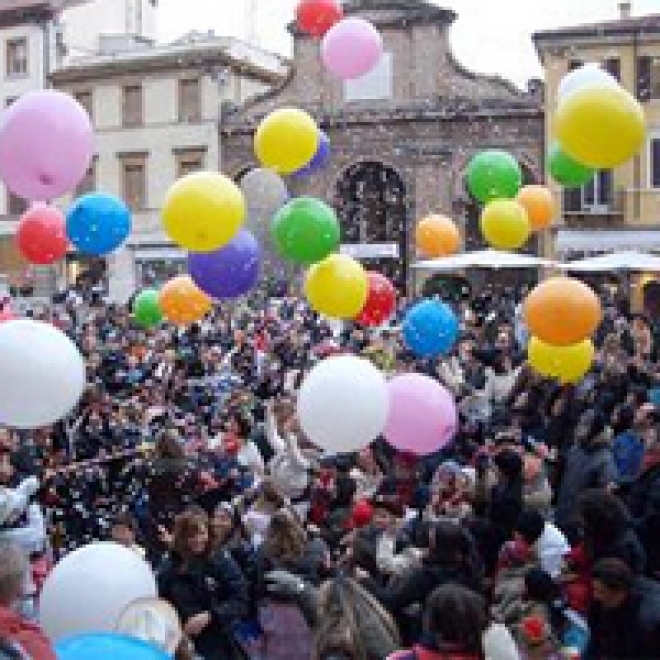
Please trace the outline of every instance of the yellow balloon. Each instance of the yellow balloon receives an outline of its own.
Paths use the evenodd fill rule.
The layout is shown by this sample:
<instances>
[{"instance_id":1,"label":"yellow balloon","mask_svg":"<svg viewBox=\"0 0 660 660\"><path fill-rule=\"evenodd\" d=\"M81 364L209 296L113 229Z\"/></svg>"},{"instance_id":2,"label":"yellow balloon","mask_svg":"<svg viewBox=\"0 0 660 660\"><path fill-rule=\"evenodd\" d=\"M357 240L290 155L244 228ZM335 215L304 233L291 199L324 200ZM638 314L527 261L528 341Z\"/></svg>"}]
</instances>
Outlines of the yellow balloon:
<instances>
[{"instance_id":1,"label":"yellow balloon","mask_svg":"<svg viewBox=\"0 0 660 660\"><path fill-rule=\"evenodd\" d=\"M529 343L527 351L529 363L537 372L544 376L556 379L563 383L577 384L587 373L591 368L595 354L595 347L591 340L587 339L579 343L567 346L553 346L533 337Z\"/></svg>"},{"instance_id":2,"label":"yellow balloon","mask_svg":"<svg viewBox=\"0 0 660 660\"><path fill-rule=\"evenodd\" d=\"M243 194L238 186L229 178L221 174L213 172L198 172L186 176L175 182L167 194L162 211L162 222L166 232L176 244L191 251L200 252L211 252L225 245L235 236L242 226L246 215L246 206Z\"/></svg>"},{"instance_id":3,"label":"yellow balloon","mask_svg":"<svg viewBox=\"0 0 660 660\"><path fill-rule=\"evenodd\" d=\"M340 254L333 254L311 267L307 275L305 285L305 293L308 301L313 309L328 317L338 319L353 319L362 311L366 303L368 291L368 279L366 271L359 263L349 256Z\"/></svg>"},{"instance_id":4,"label":"yellow balloon","mask_svg":"<svg viewBox=\"0 0 660 660\"><path fill-rule=\"evenodd\" d=\"M270 113L261 123L256 132L254 140L255 152L258 159L263 166L274 170L283 175L291 174L301 169L309 163L315 155L318 149L320 138L319 128L314 120L307 112L292 108L283 108Z\"/></svg>"},{"instance_id":5,"label":"yellow balloon","mask_svg":"<svg viewBox=\"0 0 660 660\"><path fill-rule=\"evenodd\" d=\"M639 152L644 143L646 132L646 122L642 106L631 94L621 87L599 86L578 90L562 102L558 108L554 122L556 136L564 151L579 162L594 168L611 169L627 161Z\"/></svg>"},{"instance_id":6,"label":"yellow balloon","mask_svg":"<svg viewBox=\"0 0 660 660\"><path fill-rule=\"evenodd\" d=\"M512 250L522 247L529 239L532 229L526 210L520 203L514 200L506 200L502 199L489 202L482 212L480 225L482 233L486 241L495 249Z\"/></svg>"}]
</instances>

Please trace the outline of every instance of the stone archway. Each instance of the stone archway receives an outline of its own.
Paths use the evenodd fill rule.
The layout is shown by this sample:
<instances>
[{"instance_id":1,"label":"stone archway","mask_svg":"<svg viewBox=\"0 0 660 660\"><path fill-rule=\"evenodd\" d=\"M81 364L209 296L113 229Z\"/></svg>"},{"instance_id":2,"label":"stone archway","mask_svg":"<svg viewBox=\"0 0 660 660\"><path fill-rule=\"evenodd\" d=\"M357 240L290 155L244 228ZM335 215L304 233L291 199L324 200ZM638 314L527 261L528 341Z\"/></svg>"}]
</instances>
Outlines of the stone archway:
<instances>
[{"instance_id":1,"label":"stone archway","mask_svg":"<svg viewBox=\"0 0 660 660\"><path fill-rule=\"evenodd\" d=\"M370 269L379 271L390 278L400 291L405 291L408 277L409 252L408 239L407 189L402 176L392 167L381 162L368 160L355 163L345 170L337 182L335 192L335 206L342 225L342 243Z\"/></svg>"}]
</instances>

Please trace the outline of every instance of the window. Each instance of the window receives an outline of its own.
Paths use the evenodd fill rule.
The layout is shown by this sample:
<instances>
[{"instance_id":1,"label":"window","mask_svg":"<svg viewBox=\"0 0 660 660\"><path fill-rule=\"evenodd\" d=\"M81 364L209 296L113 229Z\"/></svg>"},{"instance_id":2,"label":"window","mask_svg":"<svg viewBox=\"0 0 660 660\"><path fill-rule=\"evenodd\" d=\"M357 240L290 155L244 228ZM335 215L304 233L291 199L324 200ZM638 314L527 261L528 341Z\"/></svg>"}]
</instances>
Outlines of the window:
<instances>
[{"instance_id":1,"label":"window","mask_svg":"<svg viewBox=\"0 0 660 660\"><path fill-rule=\"evenodd\" d=\"M17 97L9 97L5 99L5 108L9 108L17 99Z\"/></svg>"},{"instance_id":2,"label":"window","mask_svg":"<svg viewBox=\"0 0 660 660\"><path fill-rule=\"evenodd\" d=\"M613 201L613 179L611 170L603 170L596 173L593 180L587 185L578 189L569 189L564 192L564 208L565 212L570 214L597 213L605 213L610 211Z\"/></svg>"},{"instance_id":3,"label":"window","mask_svg":"<svg viewBox=\"0 0 660 660\"><path fill-rule=\"evenodd\" d=\"M94 116L93 109L93 95L91 90L89 91L85 91L75 94L75 98L78 102L85 110L92 121Z\"/></svg>"},{"instance_id":4,"label":"window","mask_svg":"<svg viewBox=\"0 0 660 660\"><path fill-rule=\"evenodd\" d=\"M205 149L187 149L175 151L175 155L177 163L177 178L183 177L191 173L202 170L205 164Z\"/></svg>"},{"instance_id":5,"label":"window","mask_svg":"<svg viewBox=\"0 0 660 660\"><path fill-rule=\"evenodd\" d=\"M85 195L96 191L96 158L94 158L91 163L84 177L79 184L76 190L77 196Z\"/></svg>"},{"instance_id":6,"label":"window","mask_svg":"<svg viewBox=\"0 0 660 660\"><path fill-rule=\"evenodd\" d=\"M199 78L193 79L183 79L179 80L178 93L179 117L179 121L184 122L191 122L200 121L201 117L201 83Z\"/></svg>"},{"instance_id":7,"label":"window","mask_svg":"<svg viewBox=\"0 0 660 660\"><path fill-rule=\"evenodd\" d=\"M657 134L650 139L649 159L650 183L651 187L654 188L660 189L660 134Z\"/></svg>"},{"instance_id":8,"label":"window","mask_svg":"<svg viewBox=\"0 0 660 660\"><path fill-rule=\"evenodd\" d=\"M650 94L652 99L660 99L660 57L652 58L650 69Z\"/></svg>"},{"instance_id":9,"label":"window","mask_svg":"<svg viewBox=\"0 0 660 660\"><path fill-rule=\"evenodd\" d=\"M28 43L26 38L21 38L17 39L12 39L7 41L6 50L6 73L7 77L20 77L28 75Z\"/></svg>"},{"instance_id":10,"label":"window","mask_svg":"<svg viewBox=\"0 0 660 660\"><path fill-rule=\"evenodd\" d=\"M607 58L603 63L603 69L606 71L619 82L621 82L621 60L618 58Z\"/></svg>"},{"instance_id":11,"label":"window","mask_svg":"<svg viewBox=\"0 0 660 660\"><path fill-rule=\"evenodd\" d=\"M637 95L639 100L643 102L647 102L653 99L660 99L660 57L642 56L638 58L637 67Z\"/></svg>"},{"instance_id":12,"label":"window","mask_svg":"<svg viewBox=\"0 0 660 660\"><path fill-rule=\"evenodd\" d=\"M122 190L123 198L127 204L133 211L145 210L147 205L146 192L146 173L147 155L130 155L121 157L122 165Z\"/></svg>"},{"instance_id":13,"label":"window","mask_svg":"<svg viewBox=\"0 0 660 660\"><path fill-rule=\"evenodd\" d=\"M10 216L21 216L27 211L28 207L28 203L23 199L15 195L9 191L7 191L7 211Z\"/></svg>"},{"instance_id":14,"label":"window","mask_svg":"<svg viewBox=\"0 0 660 660\"><path fill-rule=\"evenodd\" d=\"M123 88L123 101L122 106L123 126L130 127L141 126L143 123L143 94L142 87L138 85L128 86Z\"/></svg>"},{"instance_id":15,"label":"window","mask_svg":"<svg viewBox=\"0 0 660 660\"><path fill-rule=\"evenodd\" d=\"M391 53L384 53L375 68L363 77L353 80L347 80L345 83L344 93L346 102L357 101L386 100L392 98L393 92L393 65Z\"/></svg>"}]
</instances>

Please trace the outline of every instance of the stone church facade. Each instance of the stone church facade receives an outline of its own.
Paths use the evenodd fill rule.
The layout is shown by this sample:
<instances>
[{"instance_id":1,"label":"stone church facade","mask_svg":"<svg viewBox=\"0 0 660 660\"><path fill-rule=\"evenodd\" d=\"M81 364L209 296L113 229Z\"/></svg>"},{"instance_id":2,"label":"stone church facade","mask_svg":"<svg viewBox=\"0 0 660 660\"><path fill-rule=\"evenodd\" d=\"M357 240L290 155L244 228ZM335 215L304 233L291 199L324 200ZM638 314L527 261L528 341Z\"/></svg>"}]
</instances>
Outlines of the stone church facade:
<instances>
[{"instance_id":1,"label":"stone church facade","mask_svg":"<svg viewBox=\"0 0 660 660\"><path fill-rule=\"evenodd\" d=\"M465 191L464 173L471 156L488 147L508 150L520 160L528 183L543 180L544 122L541 84L524 93L501 78L476 75L458 64L450 48L449 33L457 14L420 0L350 0L344 3L346 14L361 16L373 22L383 34L386 52L377 70L361 81L344 84L325 71L320 59L318 41L294 31L294 55L291 70L282 84L239 108L225 109L220 128L222 171L237 178L256 165L252 144L254 131L260 120L273 109L290 106L307 109L331 138L332 158L326 169L308 179L289 179L291 194L316 196L335 206L341 219L344 250L364 260L366 267L381 269L405 289L412 281L410 266L415 257L412 239L417 220L434 211L452 216L463 228L467 250L480 247L477 209Z\"/></svg>"}]
</instances>

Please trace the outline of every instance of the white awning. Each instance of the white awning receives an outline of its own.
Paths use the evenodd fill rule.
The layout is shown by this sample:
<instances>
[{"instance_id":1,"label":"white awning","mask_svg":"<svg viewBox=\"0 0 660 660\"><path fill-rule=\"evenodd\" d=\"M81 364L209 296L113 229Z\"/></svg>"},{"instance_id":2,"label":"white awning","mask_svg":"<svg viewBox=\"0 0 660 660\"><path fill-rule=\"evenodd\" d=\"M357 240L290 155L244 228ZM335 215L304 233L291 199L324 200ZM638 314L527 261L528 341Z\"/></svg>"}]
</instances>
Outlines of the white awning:
<instances>
[{"instance_id":1,"label":"white awning","mask_svg":"<svg viewBox=\"0 0 660 660\"><path fill-rule=\"evenodd\" d=\"M577 252L592 253L631 250L650 251L660 251L660 230L653 229L631 230L594 230L558 229L556 241L556 251L560 254L565 254Z\"/></svg>"},{"instance_id":2,"label":"white awning","mask_svg":"<svg viewBox=\"0 0 660 660\"><path fill-rule=\"evenodd\" d=\"M570 272L660 272L660 256L634 251L625 251L621 252L615 252L560 265L561 268Z\"/></svg>"},{"instance_id":3,"label":"white awning","mask_svg":"<svg viewBox=\"0 0 660 660\"><path fill-rule=\"evenodd\" d=\"M342 244L340 248L341 253L352 257L355 259L399 258L399 243L376 243L366 244L362 244Z\"/></svg>"},{"instance_id":4,"label":"white awning","mask_svg":"<svg viewBox=\"0 0 660 660\"><path fill-rule=\"evenodd\" d=\"M155 246L153 247L141 246L134 249L134 254L135 260L139 262L170 261L181 261L187 258L186 252L180 249L173 247L167 247Z\"/></svg>"},{"instance_id":5,"label":"white awning","mask_svg":"<svg viewBox=\"0 0 660 660\"><path fill-rule=\"evenodd\" d=\"M412 266L417 269L441 272L447 272L478 268L487 269L506 269L535 268L555 265L551 261L532 255L488 249L480 251L468 252L432 260L419 262Z\"/></svg>"}]
</instances>

